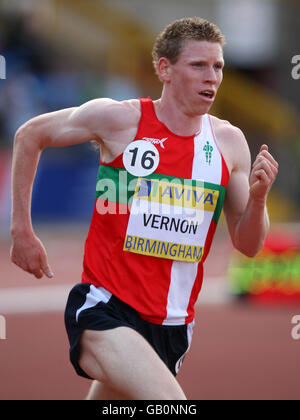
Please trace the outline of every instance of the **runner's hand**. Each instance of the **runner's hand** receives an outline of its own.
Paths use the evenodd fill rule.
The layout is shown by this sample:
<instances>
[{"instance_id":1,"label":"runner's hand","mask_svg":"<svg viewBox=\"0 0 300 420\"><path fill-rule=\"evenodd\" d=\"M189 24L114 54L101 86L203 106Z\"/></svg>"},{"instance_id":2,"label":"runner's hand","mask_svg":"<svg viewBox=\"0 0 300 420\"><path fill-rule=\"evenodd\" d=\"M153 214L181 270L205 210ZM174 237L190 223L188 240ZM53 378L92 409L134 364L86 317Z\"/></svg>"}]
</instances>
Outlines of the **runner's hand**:
<instances>
[{"instance_id":1,"label":"runner's hand","mask_svg":"<svg viewBox=\"0 0 300 420\"><path fill-rule=\"evenodd\" d=\"M275 179L278 172L278 164L269 152L267 145L262 145L260 150L253 165L252 170L250 176L250 196L256 201L265 202L268 193Z\"/></svg>"},{"instance_id":2,"label":"runner's hand","mask_svg":"<svg viewBox=\"0 0 300 420\"><path fill-rule=\"evenodd\" d=\"M37 278L42 278L44 274L49 278L51 278L54 276L50 267L48 263L46 251L41 241L33 234L29 235L18 235L13 237L13 241L10 254L12 262L24 270L33 275Z\"/></svg>"}]
</instances>

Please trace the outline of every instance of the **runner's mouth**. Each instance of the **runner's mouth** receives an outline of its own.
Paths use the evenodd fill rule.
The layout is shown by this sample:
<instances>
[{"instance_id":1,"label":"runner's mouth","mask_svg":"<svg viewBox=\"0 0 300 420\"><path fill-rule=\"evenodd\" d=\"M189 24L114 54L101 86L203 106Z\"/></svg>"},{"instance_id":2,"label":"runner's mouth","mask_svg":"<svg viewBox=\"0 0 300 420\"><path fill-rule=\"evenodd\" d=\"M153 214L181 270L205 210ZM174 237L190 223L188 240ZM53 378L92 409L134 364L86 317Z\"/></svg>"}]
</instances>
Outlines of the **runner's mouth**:
<instances>
[{"instance_id":1,"label":"runner's mouth","mask_svg":"<svg viewBox=\"0 0 300 420\"><path fill-rule=\"evenodd\" d=\"M206 90L201 92L198 94L207 98L212 99L213 99L215 94L214 91L208 90Z\"/></svg>"}]
</instances>

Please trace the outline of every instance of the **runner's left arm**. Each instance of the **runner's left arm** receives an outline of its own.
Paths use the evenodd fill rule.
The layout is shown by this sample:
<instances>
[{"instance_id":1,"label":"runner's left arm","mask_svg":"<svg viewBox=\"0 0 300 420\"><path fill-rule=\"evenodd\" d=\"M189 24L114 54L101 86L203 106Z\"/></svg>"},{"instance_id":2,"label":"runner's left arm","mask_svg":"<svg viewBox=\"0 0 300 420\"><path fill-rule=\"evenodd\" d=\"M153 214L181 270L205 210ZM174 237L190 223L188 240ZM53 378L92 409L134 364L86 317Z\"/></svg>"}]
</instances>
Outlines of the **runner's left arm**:
<instances>
[{"instance_id":1,"label":"runner's left arm","mask_svg":"<svg viewBox=\"0 0 300 420\"><path fill-rule=\"evenodd\" d=\"M239 139L237 139L235 162L228 185L226 197L224 204L224 211L229 231L234 247L242 253L250 257L254 257L262 248L270 226L266 203L268 194L278 172L278 164L269 152L267 144L262 146L253 164L251 172L251 160L249 148L243 134L239 131Z\"/></svg>"}]
</instances>

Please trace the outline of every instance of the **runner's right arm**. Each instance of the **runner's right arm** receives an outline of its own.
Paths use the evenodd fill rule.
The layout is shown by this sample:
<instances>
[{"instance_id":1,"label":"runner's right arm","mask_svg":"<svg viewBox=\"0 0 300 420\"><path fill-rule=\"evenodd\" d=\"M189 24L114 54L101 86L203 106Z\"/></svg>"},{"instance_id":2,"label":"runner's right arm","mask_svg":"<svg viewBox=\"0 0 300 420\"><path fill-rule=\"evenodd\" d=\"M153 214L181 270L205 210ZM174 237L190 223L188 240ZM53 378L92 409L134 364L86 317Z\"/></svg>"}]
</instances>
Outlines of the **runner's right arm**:
<instances>
[{"instance_id":1,"label":"runner's right arm","mask_svg":"<svg viewBox=\"0 0 300 420\"><path fill-rule=\"evenodd\" d=\"M11 254L12 262L40 279L44 274L49 277L54 276L48 263L47 256L44 246L34 233L31 220L31 202L32 190L38 164L42 150L46 147L60 147L78 144L94 140L98 141L104 150L107 143L108 133L124 124L120 111L121 103L108 99L95 99L79 107L65 109L41 115L30 120L20 127L16 133L14 141L12 169L12 203L11 226L12 243Z\"/></svg>"}]
</instances>

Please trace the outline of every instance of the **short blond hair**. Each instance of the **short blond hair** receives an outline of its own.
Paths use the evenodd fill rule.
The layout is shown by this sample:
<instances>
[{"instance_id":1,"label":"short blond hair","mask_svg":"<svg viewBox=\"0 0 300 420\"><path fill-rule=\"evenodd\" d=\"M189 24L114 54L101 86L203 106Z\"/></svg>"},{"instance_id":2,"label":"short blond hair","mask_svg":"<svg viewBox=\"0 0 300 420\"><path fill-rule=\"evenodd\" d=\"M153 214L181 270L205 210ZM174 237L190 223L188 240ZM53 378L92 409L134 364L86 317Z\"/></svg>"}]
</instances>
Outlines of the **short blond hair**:
<instances>
[{"instance_id":1,"label":"short blond hair","mask_svg":"<svg viewBox=\"0 0 300 420\"><path fill-rule=\"evenodd\" d=\"M184 42L188 40L195 40L213 42L217 42L223 47L226 41L224 36L216 25L206 20L199 17L192 17L190 18L184 18L176 20L165 28L157 37L153 47L152 53L153 63L156 72L157 74L157 65L160 58L165 57L173 64L175 64L184 46Z\"/></svg>"}]
</instances>

